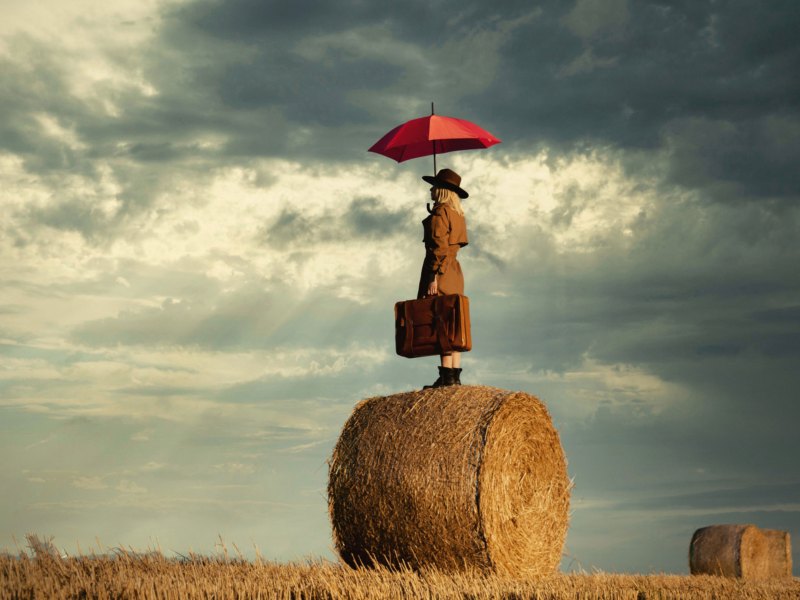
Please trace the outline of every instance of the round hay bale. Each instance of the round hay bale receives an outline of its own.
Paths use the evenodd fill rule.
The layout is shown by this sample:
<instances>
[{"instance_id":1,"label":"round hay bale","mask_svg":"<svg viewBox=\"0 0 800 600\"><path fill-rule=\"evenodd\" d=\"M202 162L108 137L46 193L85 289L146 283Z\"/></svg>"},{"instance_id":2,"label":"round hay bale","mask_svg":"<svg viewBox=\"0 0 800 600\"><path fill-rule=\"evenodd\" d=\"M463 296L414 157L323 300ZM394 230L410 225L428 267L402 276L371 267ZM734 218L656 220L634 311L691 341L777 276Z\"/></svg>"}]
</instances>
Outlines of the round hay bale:
<instances>
[{"instance_id":1,"label":"round hay bale","mask_svg":"<svg viewBox=\"0 0 800 600\"><path fill-rule=\"evenodd\" d=\"M345 425L329 462L328 500L335 546L342 559L351 566L381 564L389 566L432 567L448 570L479 570L513 576L535 576L551 574L559 564L568 524L570 482L559 437L543 403L529 394L481 386L450 386L368 399L359 403Z\"/></svg>"},{"instance_id":2,"label":"round hay bale","mask_svg":"<svg viewBox=\"0 0 800 600\"><path fill-rule=\"evenodd\" d=\"M770 556L768 540L754 524L724 524L710 526L698 529L693 535L690 545L690 573L695 574L706 574L749 579L764 579L770 576Z\"/></svg>"}]
</instances>

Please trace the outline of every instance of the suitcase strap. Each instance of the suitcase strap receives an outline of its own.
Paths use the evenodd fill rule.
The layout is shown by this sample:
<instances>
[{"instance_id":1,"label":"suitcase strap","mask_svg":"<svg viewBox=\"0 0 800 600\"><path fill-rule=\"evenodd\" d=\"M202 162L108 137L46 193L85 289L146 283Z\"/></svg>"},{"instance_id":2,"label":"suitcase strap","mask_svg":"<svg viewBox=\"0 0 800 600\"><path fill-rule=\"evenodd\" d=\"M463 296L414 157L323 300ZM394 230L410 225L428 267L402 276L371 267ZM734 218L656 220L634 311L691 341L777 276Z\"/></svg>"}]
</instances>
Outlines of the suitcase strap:
<instances>
[{"instance_id":1,"label":"suitcase strap","mask_svg":"<svg viewBox=\"0 0 800 600\"><path fill-rule=\"evenodd\" d=\"M405 339L404 348L407 352L411 352L413 345L413 322L411 312L411 301L404 302L405 332Z\"/></svg>"},{"instance_id":2,"label":"suitcase strap","mask_svg":"<svg viewBox=\"0 0 800 600\"><path fill-rule=\"evenodd\" d=\"M446 332L445 323L442 317L436 313L435 317L437 336L440 347L443 355L448 355L452 353L452 346Z\"/></svg>"}]
</instances>

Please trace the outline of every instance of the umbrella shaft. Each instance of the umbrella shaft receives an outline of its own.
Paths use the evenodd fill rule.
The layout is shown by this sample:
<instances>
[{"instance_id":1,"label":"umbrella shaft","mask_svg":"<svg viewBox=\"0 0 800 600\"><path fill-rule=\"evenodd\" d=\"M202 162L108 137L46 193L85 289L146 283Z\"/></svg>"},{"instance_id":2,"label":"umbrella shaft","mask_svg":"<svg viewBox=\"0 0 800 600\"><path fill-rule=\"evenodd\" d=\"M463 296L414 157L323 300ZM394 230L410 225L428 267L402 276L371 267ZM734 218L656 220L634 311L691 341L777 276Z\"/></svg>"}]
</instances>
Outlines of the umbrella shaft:
<instances>
[{"instance_id":1,"label":"umbrella shaft","mask_svg":"<svg viewBox=\"0 0 800 600\"><path fill-rule=\"evenodd\" d=\"M433 176L435 177L437 172L436 157L436 141L434 140L432 141L433 151L433 167L434 165L433 172ZM434 115L434 103L432 100L431 105L431 115Z\"/></svg>"}]
</instances>

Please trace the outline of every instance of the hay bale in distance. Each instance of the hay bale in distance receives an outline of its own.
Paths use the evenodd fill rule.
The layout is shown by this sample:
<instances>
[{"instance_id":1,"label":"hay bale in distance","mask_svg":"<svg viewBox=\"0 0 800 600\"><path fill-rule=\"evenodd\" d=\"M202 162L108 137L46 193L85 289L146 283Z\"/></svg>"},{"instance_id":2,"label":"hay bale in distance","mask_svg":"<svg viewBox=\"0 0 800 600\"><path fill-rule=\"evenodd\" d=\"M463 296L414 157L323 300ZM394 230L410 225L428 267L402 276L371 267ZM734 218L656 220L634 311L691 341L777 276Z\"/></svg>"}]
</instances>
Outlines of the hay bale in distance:
<instances>
[{"instance_id":1,"label":"hay bale in distance","mask_svg":"<svg viewBox=\"0 0 800 600\"><path fill-rule=\"evenodd\" d=\"M727 524L704 527L695 531L690 545L689 560L691 574L707 574L758 580L776 577L791 576L791 551L788 533L774 530L761 530L754 525L740 525Z\"/></svg>"},{"instance_id":2,"label":"hay bale in distance","mask_svg":"<svg viewBox=\"0 0 800 600\"><path fill-rule=\"evenodd\" d=\"M345 425L329 462L328 500L335 546L343 560L352 566L378 564L418 568L429 566L447 570L479 570L514 576L550 575L559 564L568 524L570 482L559 438L544 404L529 394L481 386L450 386L368 399L359 403Z\"/></svg>"}]
</instances>

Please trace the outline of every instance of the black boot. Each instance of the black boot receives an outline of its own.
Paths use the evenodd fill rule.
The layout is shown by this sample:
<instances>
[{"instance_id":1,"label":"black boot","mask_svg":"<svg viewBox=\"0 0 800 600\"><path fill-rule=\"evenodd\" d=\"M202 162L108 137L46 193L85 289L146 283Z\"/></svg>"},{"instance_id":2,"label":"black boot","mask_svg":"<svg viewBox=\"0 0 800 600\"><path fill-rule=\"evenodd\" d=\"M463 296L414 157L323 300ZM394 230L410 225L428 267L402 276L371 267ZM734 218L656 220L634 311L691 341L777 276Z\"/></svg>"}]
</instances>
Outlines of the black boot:
<instances>
[{"instance_id":1,"label":"black boot","mask_svg":"<svg viewBox=\"0 0 800 600\"><path fill-rule=\"evenodd\" d=\"M462 373L462 368L454 368L452 369L454 382L452 383L455 385L461 385L460 377L461 371Z\"/></svg>"},{"instance_id":2,"label":"black boot","mask_svg":"<svg viewBox=\"0 0 800 600\"><path fill-rule=\"evenodd\" d=\"M439 374L439 378L431 385L427 385L423 386L423 389L435 388L453 385L455 384L454 369L438 366Z\"/></svg>"}]
</instances>

